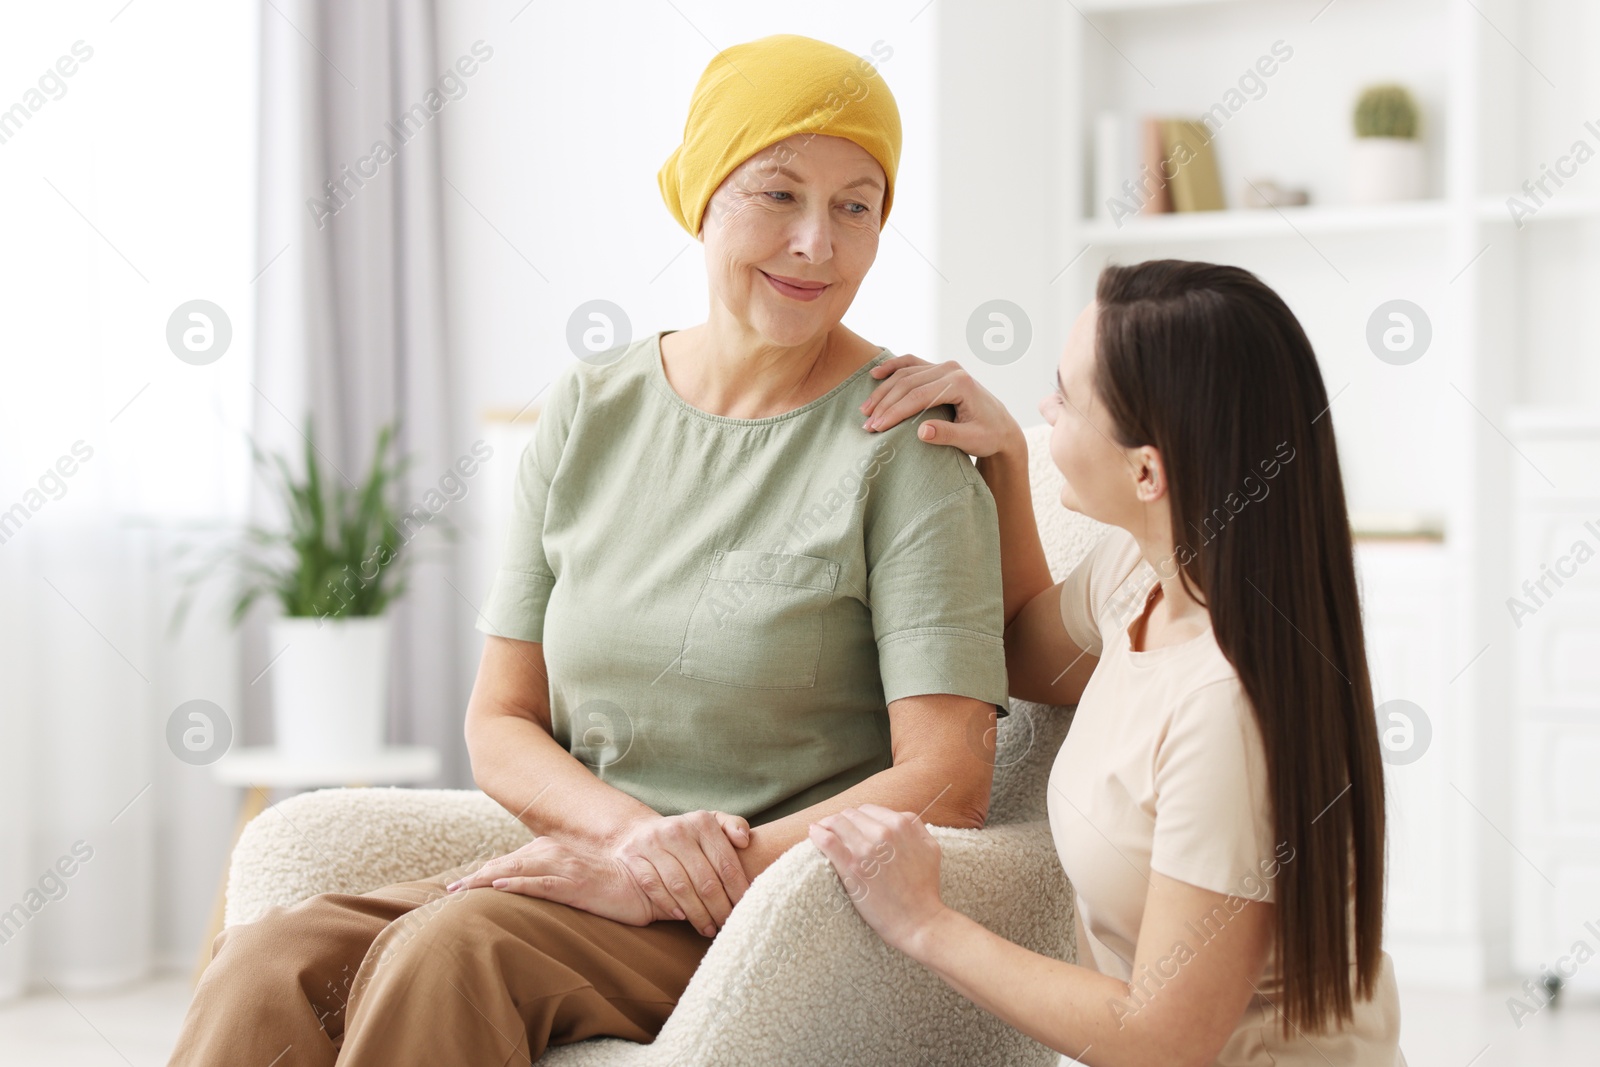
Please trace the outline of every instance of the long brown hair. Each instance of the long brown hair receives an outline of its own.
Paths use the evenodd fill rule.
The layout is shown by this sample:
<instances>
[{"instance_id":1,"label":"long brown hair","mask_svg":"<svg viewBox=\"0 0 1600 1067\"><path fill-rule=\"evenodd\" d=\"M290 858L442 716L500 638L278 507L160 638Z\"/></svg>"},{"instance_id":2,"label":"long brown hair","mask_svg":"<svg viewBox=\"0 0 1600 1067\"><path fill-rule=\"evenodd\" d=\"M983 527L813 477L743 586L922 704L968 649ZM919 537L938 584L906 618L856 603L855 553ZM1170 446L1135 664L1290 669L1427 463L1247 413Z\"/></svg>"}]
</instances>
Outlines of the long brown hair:
<instances>
[{"instance_id":1,"label":"long brown hair","mask_svg":"<svg viewBox=\"0 0 1600 1067\"><path fill-rule=\"evenodd\" d=\"M1362 626L1349 520L1326 391L1310 341L1284 301L1255 275L1241 268L1177 259L1105 267L1098 280L1095 382L1123 447L1154 446L1165 464L1177 565L1185 588L1209 610L1215 640L1241 680L1263 737L1276 837L1296 850L1276 875L1276 948L1283 985L1279 1027L1321 1031L1352 1016L1348 923L1353 913L1358 996L1369 1000L1380 973L1385 873L1385 802L1383 768Z\"/></svg>"}]
</instances>

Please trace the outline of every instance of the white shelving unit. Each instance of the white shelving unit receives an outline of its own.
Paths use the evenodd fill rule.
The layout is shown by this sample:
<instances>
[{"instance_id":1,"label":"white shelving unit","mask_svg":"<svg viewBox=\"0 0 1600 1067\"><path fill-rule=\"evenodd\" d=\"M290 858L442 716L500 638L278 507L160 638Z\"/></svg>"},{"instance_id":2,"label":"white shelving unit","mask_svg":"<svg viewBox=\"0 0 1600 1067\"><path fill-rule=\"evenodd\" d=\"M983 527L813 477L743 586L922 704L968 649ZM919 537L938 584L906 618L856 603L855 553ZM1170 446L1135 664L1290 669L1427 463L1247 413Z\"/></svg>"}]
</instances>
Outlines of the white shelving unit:
<instances>
[{"instance_id":1,"label":"white shelving unit","mask_svg":"<svg viewBox=\"0 0 1600 1067\"><path fill-rule=\"evenodd\" d=\"M1515 226L1505 201L1581 136L1600 149L1582 123L1600 115L1600 80L1589 57L1600 42L1600 14L1573 0L1081 0L1061 24L1064 104L1061 192L1069 204L1057 241L1066 307L1073 312L1092 298L1094 280L1104 264L1170 257L1233 263L1253 270L1283 295L1305 326L1323 362L1350 500L1358 527L1380 514L1418 513L1445 532L1436 541L1364 541L1359 549L1378 700L1406 698L1424 707L1432 725L1431 749L1414 763L1389 767L1392 825L1387 944L1404 982L1475 987L1508 973L1533 975L1584 932L1541 923L1511 918L1548 912L1557 898L1600 884L1600 867L1588 867L1585 884L1555 890L1531 871L1519 843L1545 840L1538 806L1516 803L1509 753L1523 722L1513 671L1529 654L1507 621L1505 599L1523 577L1512 556L1513 479L1525 462L1507 436L1512 407L1558 403L1600 408L1600 372L1585 324L1599 264L1591 223L1600 219L1600 159L1563 183L1525 226ZM1105 221L1090 202L1094 121L1100 112L1202 116L1278 41L1293 51L1217 129L1214 141L1227 203L1238 206L1245 177L1307 187L1311 205ZM1358 207L1343 202L1351 110L1362 86L1379 81L1405 82L1420 102L1431 177L1426 200ZM1365 345L1365 322L1381 302L1399 298L1414 301L1429 315L1434 335L1428 353L1406 367L1382 363ZM1591 846L1600 838L1599 818L1583 824ZM1600 712L1589 711L1584 729L1598 728Z\"/></svg>"},{"instance_id":2,"label":"white shelving unit","mask_svg":"<svg viewBox=\"0 0 1600 1067\"><path fill-rule=\"evenodd\" d=\"M1442 201L1420 201L1412 203L1365 206L1296 206L1272 209L1245 209L1150 216L1126 220L1119 226L1101 219L1084 224L1079 234L1084 243L1103 249L1171 243L1249 239L1302 239L1307 236L1372 234L1378 236L1413 231L1441 231L1450 221L1449 205Z\"/></svg>"}]
</instances>

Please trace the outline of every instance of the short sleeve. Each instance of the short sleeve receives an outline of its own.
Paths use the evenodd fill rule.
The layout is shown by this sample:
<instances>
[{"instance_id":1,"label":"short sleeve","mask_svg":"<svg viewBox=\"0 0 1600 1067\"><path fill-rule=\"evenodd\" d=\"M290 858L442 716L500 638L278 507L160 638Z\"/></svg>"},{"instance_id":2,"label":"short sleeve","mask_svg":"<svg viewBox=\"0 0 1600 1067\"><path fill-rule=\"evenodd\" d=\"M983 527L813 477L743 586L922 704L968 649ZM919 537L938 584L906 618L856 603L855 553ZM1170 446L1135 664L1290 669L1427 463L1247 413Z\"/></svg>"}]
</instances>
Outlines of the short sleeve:
<instances>
[{"instance_id":1,"label":"short sleeve","mask_svg":"<svg viewBox=\"0 0 1600 1067\"><path fill-rule=\"evenodd\" d=\"M546 501L576 412L578 380L569 367L551 383L532 437L520 456L515 482L511 513L500 563L475 628L486 634L542 643L545 609L557 578L544 553L543 536Z\"/></svg>"},{"instance_id":2,"label":"short sleeve","mask_svg":"<svg viewBox=\"0 0 1600 1067\"><path fill-rule=\"evenodd\" d=\"M1079 649L1097 657L1102 652L1102 645L1094 609L1091 578L1098 553L1105 540L1104 536L1089 552L1084 555L1061 583L1060 596L1061 618L1068 635Z\"/></svg>"},{"instance_id":3,"label":"short sleeve","mask_svg":"<svg viewBox=\"0 0 1600 1067\"><path fill-rule=\"evenodd\" d=\"M1004 642L1004 611L997 511L987 486L976 478L929 504L901 528L877 557L868 561L868 593L885 702L920 694L956 694L995 704L1001 717L1009 714Z\"/></svg>"},{"instance_id":4,"label":"short sleeve","mask_svg":"<svg viewBox=\"0 0 1600 1067\"><path fill-rule=\"evenodd\" d=\"M1273 824L1264 748L1248 699L1236 677L1199 687L1176 708L1156 751L1153 775L1156 807L1150 869L1214 892L1269 901L1276 897L1272 882L1278 866L1273 843Z\"/></svg>"},{"instance_id":5,"label":"short sleeve","mask_svg":"<svg viewBox=\"0 0 1600 1067\"><path fill-rule=\"evenodd\" d=\"M1113 616L1125 626L1141 603L1145 585L1129 580L1143 560L1137 543L1126 531L1114 528L1105 533L1060 583L1060 608L1063 625L1076 647L1097 657L1103 652L1102 620L1114 608Z\"/></svg>"}]
</instances>

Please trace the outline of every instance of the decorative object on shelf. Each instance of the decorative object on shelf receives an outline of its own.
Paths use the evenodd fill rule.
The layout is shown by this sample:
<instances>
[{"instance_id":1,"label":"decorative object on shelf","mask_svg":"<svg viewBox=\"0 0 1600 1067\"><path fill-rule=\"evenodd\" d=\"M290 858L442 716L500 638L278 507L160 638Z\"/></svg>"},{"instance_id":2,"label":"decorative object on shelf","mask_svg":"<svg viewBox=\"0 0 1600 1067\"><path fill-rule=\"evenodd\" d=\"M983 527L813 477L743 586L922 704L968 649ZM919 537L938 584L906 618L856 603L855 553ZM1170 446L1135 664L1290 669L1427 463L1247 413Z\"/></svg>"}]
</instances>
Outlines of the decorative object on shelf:
<instances>
[{"instance_id":1,"label":"decorative object on shelf","mask_svg":"<svg viewBox=\"0 0 1600 1067\"><path fill-rule=\"evenodd\" d=\"M196 584L230 563L240 580L230 619L236 626L261 597L276 597L282 612L268 627L275 749L286 757L315 763L372 756L385 746L391 623L385 609L404 592L409 552L403 554L400 518L391 497L406 460L388 461L394 426L380 428L369 469L361 485L340 485L324 470L308 419L303 454L304 474L297 479L284 456L252 449L257 467L274 481L288 521L282 530L251 524L236 543L225 546L188 570L174 625L181 623Z\"/></svg>"},{"instance_id":2,"label":"decorative object on shelf","mask_svg":"<svg viewBox=\"0 0 1600 1067\"><path fill-rule=\"evenodd\" d=\"M1349 199L1352 203L1369 204L1418 199L1424 195L1425 171L1423 146L1419 138L1419 109L1409 90L1402 85L1389 83L1370 86L1361 93L1354 110L1355 140L1351 148L1349 179Z\"/></svg>"},{"instance_id":3,"label":"decorative object on shelf","mask_svg":"<svg viewBox=\"0 0 1600 1067\"><path fill-rule=\"evenodd\" d=\"M1202 122L1186 119L1163 119L1161 123L1164 167L1162 173L1170 190L1172 210L1181 213L1187 212L1223 210L1225 205L1210 129Z\"/></svg>"},{"instance_id":4,"label":"decorative object on shelf","mask_svg":"<svg viewBox=\"0 0 1600 1067\"><path fill-rule=\"evenodd\" d=\"M1304 206L1309 204L1309 192L1303 188L1288 188L1281 186L1271 178L1246 179L1241 188L1240 199L1243 208L1262 209L1292 206Z\"/></svg>"}]
</instances>

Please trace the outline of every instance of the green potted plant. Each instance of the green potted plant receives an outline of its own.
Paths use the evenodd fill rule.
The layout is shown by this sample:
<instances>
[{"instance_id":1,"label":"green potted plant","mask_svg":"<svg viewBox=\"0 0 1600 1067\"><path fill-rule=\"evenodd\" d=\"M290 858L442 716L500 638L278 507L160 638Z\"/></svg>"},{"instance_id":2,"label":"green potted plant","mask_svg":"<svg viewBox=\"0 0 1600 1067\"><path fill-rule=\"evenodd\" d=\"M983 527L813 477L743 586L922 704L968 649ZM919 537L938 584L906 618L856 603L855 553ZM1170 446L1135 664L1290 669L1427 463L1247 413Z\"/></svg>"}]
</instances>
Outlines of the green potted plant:
<instances>
[{"instance_id":1,"label":"green potted plant","mask_svg":"<svg viewBox=\"0 0 1600 1067\"><path fill-rule=\"evenodd\" d=\"M1416 199L1424 195L1425 162L1420 133L1419 109L1411 93L1403 85L1387 83L1368 86L1359 96L1353 114L1355 138L1350 159L1349 198L1352 203L1377 203Z\"/></svg>"},{"instance_id":2,"label":"green potted plant","mask_svg":"<svg viewBox=\"0 0 1600 1067\"><path fill-rule=\"evenodd\" d=\"M345 484L343 476L326 470L307 423L301 473L295 475L284 455L265 456L252 445L255 465L273 486L284 510L284 526L249 525L238 539L214 551L188 569L173 626L180 625L198 584L225 568L238 578L229 620L236 626L261 598L275 599L281 614L269 623L269 672L276 748L284 755L311 763L371 754L385 745L391 622L386 610L405 590L407 560L393 492L406 461L389 459L394 427L387 425L378 432L372 460L360 484Z\"/></svg>"}]
</instances>

